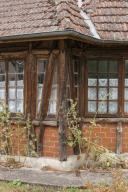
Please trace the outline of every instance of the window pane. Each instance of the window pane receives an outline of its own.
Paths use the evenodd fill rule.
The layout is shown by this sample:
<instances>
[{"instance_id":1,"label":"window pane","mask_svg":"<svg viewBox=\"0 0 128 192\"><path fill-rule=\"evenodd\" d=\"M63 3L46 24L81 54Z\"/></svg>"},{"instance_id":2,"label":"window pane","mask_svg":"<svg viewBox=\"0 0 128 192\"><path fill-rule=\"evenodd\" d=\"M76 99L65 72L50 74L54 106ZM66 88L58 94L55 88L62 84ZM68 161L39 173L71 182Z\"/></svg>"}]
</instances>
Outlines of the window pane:
<instances>
[{"instance_id":1,"label":"window pane","mask_svg":"<svg viewBox=\"0 0 128 192\"><path fill-rule=\"evenodd\" d=\"M125 86L128 86L128 78L126 79L125 80Z\"/></svg>"},{"instance_id":2,"label":"window pane","mask_svg":"<svg viewBox=\"0 0 128 192\"><path fill-rule=\"evenodd\" d=\"M128 73L128 60L125 60L125 72Z\"/></svg>"},{"instance_id":3,"label":"window pane","mask_svg":"<svg viewBox=\"0 0 128 192\"><path fill-rule=\"evenodd\" d=\"M110 88L109 91L109 99L112 100L117 100L118 98L118 88Z\"/></svg>"},{"instance_id":4,"label":"window pane","mask_svg":"<svg viewBox=\"0 0 128 192\"><path fill-rule=\"evenodd\" d=\"M9 61L8 65L9 63L9 73L23 73L24 69L24 61L22 60L13 60Z\"/></svg>"},{"instance_id":5,"label":"window pane","mask_svg":"<svg viewBox=\"0 0 128 192\"><path fill-rule=\"evenodd\" d=\"M89 78L88 81L88 86L96 86L97 84L97 79L93 78L95 79L92 78Z\"/></svg>"},{"instance_id":6,"label":"window pane","mask_svg":"<svg viewBox=\"0 0 128 192\"><path fill-rule=\"evenodd\" d=\"M100 60L99 62L98 69L99 67L98 71L101 73L104 72L102 73L107 73L108 63L108 61L106 60Z\"/></svg>"},{"instance_id":7,"label":"window pane","mask_svg":"<svg viewBox=\"0 0 128 192\"><path fill-rule=\"evenodd\" d=\"M0 87L5 87L5 75L0 75Z\"/></svg>"},{"instance_id":8,"label":"window pane","mask_svg":"<svg viewBox=\"0 0 128 192\"><path fill-rule=\"evenodd\" d=\"M54 76L53 81L51 93L49 104L49 109L48 113L51 114L56 114L57 100L57 68L55 68Z\"/></svg>"},{"instance_id":9,"label":"window pane","mask_svg":"<svg viewBox=\"0 0 128 192\"><path fill-rule=\"evenodd\" d=\"M109 71L110 73L114 73L118 72L118 62L115 60L110 60L109 63Z\"/></svg>"},{"instance_id":10,"label":"window pane","mask_svg":"<svg viewBox=\"0 0 128 192\"><path fill-rule=\"evenodd\" d=\"M9 82L9 86L14 86L12 87L16 86L16 75L14 74L9 74L8 76Z\"/></svg>"},{"instance_id":11,"label":"window pane","mask_svg":"<svg viewBox=\"0 0 128 192\"><path fill-rule=\"evenodd\" d=\"M0 99L4 100L5 98L5 90L4 89L0 89Z\"/></svg>"},{"instance_id":12,"label":"window pane","mask_svg":"<svg viewBox=\"0 0 128 192\"><path fill-rule=\"evenodd\" d=\"M16 111L16 101L9 101L9 111L13 113L17 112Z\"/></svg>"},{"instance_id":13,"label":"window pane","mask_svg":"<svg viewBox=\"0 0 128 192\"><path fill-rule=\"evenodd\" d=\"M107 88L99 88L98 91L98 99L101 100L106 100L107 98Z\"/></svg>"},{"instance_id":14,"label":"window pane","mask_svg":"<svg viewBox=\"0 0 128 192\"><path fill-rule=\"evenodd\" d=\"M45 73L47 62L48 64L48 60L42 59L38 59L37 61L38 69L38 73Z\"/></svg>"},{"instance_id":15,"label":"window pane","mask_svg":"<svg viewBox=\"0 0 128 192\"><path fill-rule=\"evenodd\" d=\"M41 87L44 81L44 74L39 74L38 77L38 85L41 85Z\"/></svg>"},{"instance_id":16,"label":"window pane","mask_svg":"<svg viewBox=\"0 0 128 192\"><path fill-rule=\"evenodd\" d=\"M124 112L127 113L128 113L128 102L124 102Z\"/></svg>"},{"instance_id":17,"label":"window pane","mask_svg":"<svg viewBox=\"0 0 128 192\"><path fill-rule=\"evenodd\" d=\"M23 89L17 89L17 99L23 99Z\"/></svg>"},{"instance_id":18,"label":"window pane","mask_svg":"<svg viewBox=\"0 0 128 192\"><path fill-rule=\"evenodd\" d=\"M87 63L88 68L88 72L96 72L97 70L97 61L95 60L88 60Z\"/></svg>"},{"instance_id":19,"label":"window pane","mask_svg":"<svg viewBox=\"0 0 128 192\"><path fill-rule=\"evenodd\" d=\"M96 102L94 101L89 101L88 104L88 112L93 113L95 113L97 111L96 108Z\"/></svg>"},{"instance_id":20,"label":"window pane","mask_svg":"<svg viewBox=\"0 0 128 192\"><path fill-rule=\"evenodd\" d=\"M22 60L18 60L14 61L16 62L16 67L17 73L23 73L24 71L24 61Z\"/></svg>"},{"instance_id":21,"label":"window pane","mask_svg":"<svg viewBox=\"0 0 128 192\"><path fill-rule=\"evenodd\" d=\"M98 105L98 113L107 113L107 102L103 101L101 102L99 102Z\"/></svg>"},{"instance_id":22,"label":"window pane","mask_svg":"<svg viewBox=\"0 0 128 192\"><path fill-rule=\"evenodd\" d=\"M109 102L109 113L114 114L118 112L118 107L117 102Z\"/></svg>"},{"instance_id":23,"label":"window pane","mask_svg":"<svg viewBox=\"0 0 128 192\"><path fill-rule=\"evenodd\" d=\"M24 75L22 74L17 74L17 86L23 86Z\"/></svg>"},{"instance_id":24,"label":"window pane","mask_svg":"<svg viewBox=\"0 0 128 192\"><path fill-rule=\"evenodd\" d=\"M9 99L16 99L16 92L15 91L17 90L13 89L9 89Z\"/></svg>"},{"instance_id":25,"label":"window pane","mask_svg":"<svg viewBox=\"0 0 128 192\"><path fill-rule=\"evenodd\" d=\"M109 86L118 86L118 79L109 79Z\"/></svg>"},{"instance_id":26,"label":"window pane","mask_svg":"<svg viewBox=\"0 0 128 192\"><path fill-rule=\"evenodd\" d=\"M96 100L97 99L96 88L88 88L88 99L91 100Z\"/></svg>"},{"instance_id":27,"label":"window pane","mask_svg":"<svg viewBox=\"0 0 128 192\"><path fill-rule=\"evenodd\" d=\"M38 100L40 100L42 95L42 87L38 87Z\"/></svg>"},{"instance_id":28,"label":"window pane","mask_svg":"<svg viewBox=\"0 0 128 192\"><path fill-rule=\"evenodd\" d=\"M99 86L107 86L108 82L108 80L106 79L99 79L98 82L99 82Z\"/></svg>"},{"instance_id":29,"label":"window pane","mask_svg":"<svg viewBox=\"0 0 128 192\"><path fill-rule=\"evenodd\" d=\"M9 73L16 73L17 69L16 71L16 62L14 61L9 61L8 65L9 63L8 67L9 65L8 69L9 67Z\"/></svg>"},{"instance_id":30,"label":"window pane","mask_svg":"<svg viewBox=\"0 0 128 192\"><path fill-rule=\"evenodd\" d=\"M125 88L125 100L128 100L128 88Z\"/></svg>"},{"instance_id":31,"label":"window pane","mask_svg":"<svg viewBox=\"0 0 128 192\"><path fill-rule=\"evenodd\" d=\"M5 72L5 62L4 61L0 61L0 74L4 74Z\"/></svg>"},{"instance_id":32,"label":"window pane","mask_svg":"<svg viewBox=\"0 0 128 192\"><path fill-rule=\"evenodd\" d=\"M20 100L17 100L17 112L19 113L23 113L23 101L22 100L18 101Z\"/></svg>"}]
</instances>

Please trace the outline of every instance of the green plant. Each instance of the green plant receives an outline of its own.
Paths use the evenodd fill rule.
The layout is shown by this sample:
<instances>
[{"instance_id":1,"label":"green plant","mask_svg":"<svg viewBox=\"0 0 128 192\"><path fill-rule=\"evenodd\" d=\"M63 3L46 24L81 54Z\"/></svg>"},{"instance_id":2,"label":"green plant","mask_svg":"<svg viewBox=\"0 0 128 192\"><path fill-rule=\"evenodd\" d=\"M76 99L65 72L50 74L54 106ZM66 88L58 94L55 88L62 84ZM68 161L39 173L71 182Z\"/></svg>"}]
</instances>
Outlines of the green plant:
<instances>
[{"instance_id":1,"label":"green plant","mask_svg":"<svg viewBox=\"0 0 128 192\"><path fill-rule=\"evenodd\" d=\"M10 183L11 187L12 186L20 187L22 184L22 183L20 179L16 179L11 182Z\"/></svg>"},{"instance_id":2,"label":"green plant","mask_svg":"<svg viewBox=\"0 0 128 192\"><path fill-rule=\"evenodd\" d=\"M70 147L74 147L78 146L80 153L81 153L82 146L83 142L83 138L84 139L82 135L81 126L80 128L81 119L78 114L77 109L77 102L74 103L72 99L70 102L71 103L70 107L67 112L66 116L67 126L68 130L67 128L68 132L67 130L67 142Z\"/></svg>"},{"instance_id":3,"label":"green plant","mask_svg":"<svg viewBox=\"0 0 128 192\"><path fill-rule=\"evenodd\" d=\"M26 121L26 124L24 128L26 129L27 139L27 155L30 156L34 156L34 157L38 156L37 152L38 146L38 141L35 134L35 131L30 118L28 114L28 117Z\"/></svg>"}]
</instances>

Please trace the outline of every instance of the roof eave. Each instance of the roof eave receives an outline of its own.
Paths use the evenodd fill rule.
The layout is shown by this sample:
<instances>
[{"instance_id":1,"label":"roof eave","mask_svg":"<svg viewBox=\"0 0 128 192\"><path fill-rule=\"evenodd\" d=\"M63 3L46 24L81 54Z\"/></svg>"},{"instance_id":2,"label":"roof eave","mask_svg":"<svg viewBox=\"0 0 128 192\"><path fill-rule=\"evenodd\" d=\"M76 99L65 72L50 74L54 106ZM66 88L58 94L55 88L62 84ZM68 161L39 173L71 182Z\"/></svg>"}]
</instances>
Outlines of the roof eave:
<instances>
[{"instance_id":1,"label":"roof eave","mask_svg":"<svg viewBox=\"0 0 128 192\"><path fill-rule=\"evenodd\" d=\"M93 44L102 44L107 45L111 44L116 45L120 44L123 45L128 45L128 41L122 40L107 40L94 38L93 36L85 35L80 33L73 30L68 30L70 29L63 31L46 32L40 33L26 34L18 35L8 36L0 37L0 43L5 43L19 41L17 42L26 41L30 41L41 40L48 39L46 40L54 39L58 39L63 38L63 39L67 38L71 38L79 40Z\"/></svg>"}]
</instances>

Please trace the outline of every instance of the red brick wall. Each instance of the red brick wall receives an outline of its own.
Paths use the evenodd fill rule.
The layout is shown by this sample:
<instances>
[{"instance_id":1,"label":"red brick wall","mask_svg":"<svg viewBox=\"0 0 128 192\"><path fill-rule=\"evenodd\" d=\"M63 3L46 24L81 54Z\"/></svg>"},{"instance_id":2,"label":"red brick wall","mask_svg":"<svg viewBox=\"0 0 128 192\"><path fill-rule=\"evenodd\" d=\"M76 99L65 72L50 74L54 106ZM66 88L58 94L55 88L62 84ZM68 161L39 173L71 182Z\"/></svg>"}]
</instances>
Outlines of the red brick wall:
<instances>
[{"instance_id":1,"label":"red brick wall","mask_svg":"<svg viewBox=\"0 0 128 192\"><path fill-rule=\"evenodd\" d=\"M115 151L116 149L116 132L117 124L113 123L114 124L103 123L105 124L97 124L97 125L93 130L91 136L92 134L92 141L98 142L97 143L97 144L102 145L105 147L106 147L110 150ZM83 126L83 133L85 137L88 137L89 133L89 126L88 124Z\"/></svg>"},{"instance_id":2,"label":"red brick wall","mask_svg":"<svg viewBox=\"0 0 128 192\"><path fill-rule=\"evenodd\" d=\"M93 132L92 137L94 141L97 140L99 144L105 146L103 147L107 147L110 150L114 151L115 153L116 149L116 142L117 136L116 132L117 132L118 123L99 123L101 124L97 124L96 128L94 128ZM123 154L124 152L128 152L128 123L122 123L122 150ZM88 132L89 128L88 130L88 124L87 124L83 126L83 132L84 136L87 136L88 138L89 130Z\"/></svg>"},{"instance_id":3,"label":"red brick wall","mask_svg":"<svg viewBox=\"0 0 128 192\"><path fill-rule=\"evenodd\" d=\"M60 151L59 144L59 136L58 129L57 127L53 127L47 126L45 129L44 135L43 146L43 154L42 154L43 156L52 157L59 157L59 149ZM69 147L67 147L67 154L69 155L73 154L73 150Z\"/></svg>"},{"instance_id":4,"label":"red brick wall","mask_svg":"<svg viewBox=\"0 0 128 192\"><path fill-rule=\"evenodd\" d=\"M95 127L92 133L92 140L105 147L112 151L116 152L116 135L118 123L99 123L101 124L97 124L96 129ZM56 127L47 126L45 130L44 136L43 147L43 156L54 157L59 157L59 139L58 128ZM126 124L122 124L122 152L128 152L128 123ZM88 137L89 131L88 126L89 128L89 124L85 124L83 127L82 132L83 130L83 135L86 137ZM73 150L69 147L67 147L67 153L68 155L72 155L73 154Z\"/></svg>"},{"instance_id":5,"label":"red brick wall","mask_svg":"<svg viewBox=\"0 0 128 192\"><path fill-rule=\"evenodd\" d=\"M108 148L109 150L116 151L116 134L118 123L99 123L101 124L97 124L96 129L95 127L92 134L92 138L94 142L95 141L99 144L104 146ZM59 136L58 129L57 127L47 126L46 126L44 134L44 138L42 138L43 145L43 149L42 156L53 157L59 157L59 149L60 151L59 144ZM21 134L20 141L18 137L19 131L22 130L22 125L19 130L15 125L14 126L13 130L15 133L13 136L13 149L16 155L17 154L19 149L18 146L18 141L19 141L20 151L20 153L24 154L25 149L26 145L26 139L22 131L21 132ZM122 152L128 152L128 123L123 123L122 126ZM85 123L82 130L85 137L88 137L89 131L89 124ZM67 148L67 154L72 156L73 152L72 148L68 147ZM39 130L37 127L36 131L37 135L39 134Z\"/></svg>"}]
</instances>

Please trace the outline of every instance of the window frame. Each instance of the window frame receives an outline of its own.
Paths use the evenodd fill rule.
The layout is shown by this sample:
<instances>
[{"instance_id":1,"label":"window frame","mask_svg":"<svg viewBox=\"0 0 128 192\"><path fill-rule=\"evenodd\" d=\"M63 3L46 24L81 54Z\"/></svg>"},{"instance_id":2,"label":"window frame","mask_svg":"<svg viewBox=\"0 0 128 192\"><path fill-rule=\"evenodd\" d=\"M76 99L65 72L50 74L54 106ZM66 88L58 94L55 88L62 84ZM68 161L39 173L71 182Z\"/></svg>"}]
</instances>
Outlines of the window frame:
<instances>
[{"instance_id":1,"label":"window frame","mask_svg":"<svg viewBox=\"0 0 128 192\"><path fill-rule=\"evenodd\" d=\"M97 114L96 117L103 118L117 118L126 116L126 114L124 114L123 109L124 111L123 107L124 99L123 95L124 97L124 82L123 84L124 78L124 62L122 58L117 56L111 56L113 57L107 56L89 56L87 57L86 58L84 64L84 86L85 84L84 89L85 106L84 113L84 117L90 118L95 117L93 116L97 113L89 113L88 110L88 75L87 64L87 60L92 60L90 59L99 60L117 60L118 66L118 70L119 74L118 79L119 79L118 86L118 101L117 99L118 105L118 112L114 114L104 113L106 114Z\"/></svg>"},{"instance_id":2,"label":"window frame","mask_svg":"<svg viewBox=\"0 0 128 192\"><path fill-rule=\"evenodd\" d=\"M23 85L23 111L22 113L18 112L20 113L16 112L10 112L11 117L13 117L13 118L17 117L17 114L22 114L20 115L24 118L25 117L26 101L26 82L25 84L26 80L26 70L27 72L26 68L27 64L26 66L26 55L22 54L12 53L14 54L8 54L1 57L0 56L0 61L4 61L5 63L5 88L4 86L5 90L5 103L8 107L9 102L8 104L9 98L9 78L8 80L9 72L9 61L16 60L23 60L24 62L24 70Z\"/></svg>"}]
</instances>

